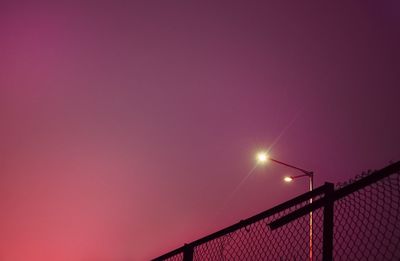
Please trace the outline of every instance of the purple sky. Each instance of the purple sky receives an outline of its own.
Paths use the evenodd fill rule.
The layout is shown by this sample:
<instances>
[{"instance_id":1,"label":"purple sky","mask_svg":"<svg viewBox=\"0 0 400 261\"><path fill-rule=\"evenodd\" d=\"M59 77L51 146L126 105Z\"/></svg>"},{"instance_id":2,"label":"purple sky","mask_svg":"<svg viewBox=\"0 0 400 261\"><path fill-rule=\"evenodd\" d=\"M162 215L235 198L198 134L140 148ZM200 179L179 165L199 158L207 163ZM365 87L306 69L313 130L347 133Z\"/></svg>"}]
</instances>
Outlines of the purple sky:
<instances>
[{"instance_id":1,"label":"purple sky","mask_svg":"<svg viewBox=\"0 0 400 261\"><path fill-rule=\"evenodd\" d=\"M316 184L344 181L366 169L378 169L400 158L399 122L400 74L400 9L397 1L303 1L142 1L94 1L82 3L0 3L0 261L147 260L307 191L307 179L288 184L281 182L284 175L297 174L289 169L271 164L256 169L238 190L234 190L254 165L254 152L269 147L274 158L314 171Z\"/></svg>"}]
</instances>

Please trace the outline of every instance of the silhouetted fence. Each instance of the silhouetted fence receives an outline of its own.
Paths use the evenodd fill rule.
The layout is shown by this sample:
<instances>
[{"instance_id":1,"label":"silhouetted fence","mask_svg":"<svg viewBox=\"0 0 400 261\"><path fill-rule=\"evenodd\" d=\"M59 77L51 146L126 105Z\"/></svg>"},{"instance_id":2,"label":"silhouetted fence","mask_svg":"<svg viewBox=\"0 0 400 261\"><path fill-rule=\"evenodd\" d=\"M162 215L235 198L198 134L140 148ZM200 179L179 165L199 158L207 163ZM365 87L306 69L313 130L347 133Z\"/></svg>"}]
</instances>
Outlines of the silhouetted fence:
<instances>
[{"instance_id":1,"label":"silhouetted fence","mask_svg":"<svg viewBox=\"0 0 400 261\"><path fill-rule=\"evenodd\" d=\"M347 183L338 184L335 189L333 184L327 183L315 189L268 210L179 248L159 257L153 260L185 261L194 260L311 260L349 260L400 260L400 161L374 172L365 174ZM310 243L310 213L312 213L312 234Z\"/></svg>"}]
</instances>

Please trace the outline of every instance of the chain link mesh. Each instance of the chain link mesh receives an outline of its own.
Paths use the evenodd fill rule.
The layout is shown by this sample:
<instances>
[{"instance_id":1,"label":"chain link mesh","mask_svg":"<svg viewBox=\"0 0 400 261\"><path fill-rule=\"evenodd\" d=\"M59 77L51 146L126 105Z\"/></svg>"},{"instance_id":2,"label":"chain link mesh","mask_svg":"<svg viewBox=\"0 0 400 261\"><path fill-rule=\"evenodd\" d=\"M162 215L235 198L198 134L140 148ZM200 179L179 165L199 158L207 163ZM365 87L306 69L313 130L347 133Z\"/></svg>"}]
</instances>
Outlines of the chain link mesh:
<instances>
[{"instance_id":1,"label":"chain link mesh","mask_svg":"<svg viewBox=\"0 0 400 261\"><path fill-rule=\"evenodd\" d=\"M334 258L337 260L400 260L400 174L394 174L362 189L358 190L335 202L334 209Z\"/></svg>"},{"instance_id":2,"label":"chain link mesh","mask_svg":"<svg viewBox=\"0 0 400 261\"><path fill-rule=\"evenodd\" d=\"M199 261L206 260L212 261L216 260L220 261L229 260L309 260L309 255L310 239L309 235L310 229L310 216L306 215L286 225L275 230L271 230L268 224L308 204L308 201L290 208L242 228L202 244L194 248L193 260ZM313 212L313 260L320 260L322 257L322 234L323 214L323 210L317 210ZM183 255L176 255L166 260L170 261L175 260L183 260Z\"/></svg>"},{"instance_id":3,"label":"chain link mesh","mask_svg":"<svg viewBox=\"0 0 400 261\"><path fill-rule=\"evenodd\" d=\"M271 231L268 224L282 215L277 215L262 220L219 238L213 240L199 246L195 247L194 256L194 260L309 260L309 215L304 216L278 229ZM322 240L321 233L317 233L314 237L313 244L313 249L314 260L320 260L322 257ZM322 230L322 211L318 210L313 213L314 228L314 232Z\"/></svg>"}]
</instances>

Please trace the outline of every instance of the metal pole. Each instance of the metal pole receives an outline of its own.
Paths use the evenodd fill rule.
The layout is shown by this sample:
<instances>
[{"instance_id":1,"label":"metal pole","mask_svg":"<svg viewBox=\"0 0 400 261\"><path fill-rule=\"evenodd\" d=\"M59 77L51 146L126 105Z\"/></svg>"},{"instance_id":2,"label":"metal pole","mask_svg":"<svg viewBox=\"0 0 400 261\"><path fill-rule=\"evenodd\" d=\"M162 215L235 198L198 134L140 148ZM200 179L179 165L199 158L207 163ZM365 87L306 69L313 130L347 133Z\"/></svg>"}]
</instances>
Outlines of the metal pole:
<instances>
[{"instance_id":1,"label":"metal pole","mask_svg":"<svg viewBox=\"0 0 400 261\"><path fill-rule=\"evenodd\" d=\"M183 261L192 261L193 259L193 247L191 245L185 244L184 246L183 257Z\"/></svg>"},{"instance_id":2,"label":"metal pole","mask_svg":"<svg viewBox=\"0 0 400 261\"><path fill-rule=\"evenodd\" d=\"M306 176L310 177L309 178L309 191L313 191L313 178L314 174L312 171L308 171L303 169L286 163L270 158L268 159L276 163L286 166L290 168L295 169L304 173L304 175L294 176L291 177L292 179L301 177ZM313 261L313 215L312 210L309 215L309 261ZM312 198L310 198L309 203L312 204Z\"/></svg>"},{"instance_id":3,"label":"metal pole","mask_svg":"<svg viewBox=\"0 0 400 261\"><path fill-rule=\"evenodd\" d=\"M311 211L309 215L309 257L310 261L314 260L313 259L313 212ZM313 173L311 172L309 176L309 191L312 191L313 189ZM312 196L309 201L309 202L311 205L313 201Z\"/></svg>"},{"instance_id":4,"label":"metal pole","mask_svg":"<svg viewBox=\"0 0 400 261\"><path fill-rule=\"evenodd\" d=\"M332 261L333 259L333 237L334 215L334 185L331 183L324 183L328 186L325 193L324 215L323 220L323 260L326 261Z\"/></svg>"}]
</instances>

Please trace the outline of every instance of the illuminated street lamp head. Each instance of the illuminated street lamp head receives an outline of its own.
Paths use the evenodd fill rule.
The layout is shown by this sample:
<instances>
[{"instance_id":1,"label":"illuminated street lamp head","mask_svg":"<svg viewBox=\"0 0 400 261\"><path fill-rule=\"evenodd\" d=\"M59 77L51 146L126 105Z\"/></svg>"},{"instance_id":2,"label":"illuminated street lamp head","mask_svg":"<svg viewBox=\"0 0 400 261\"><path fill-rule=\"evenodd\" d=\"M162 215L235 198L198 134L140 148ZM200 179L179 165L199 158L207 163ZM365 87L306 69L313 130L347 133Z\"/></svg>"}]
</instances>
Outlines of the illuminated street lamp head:
<instances>
[{"instance_id":1,"label":"illuminated street lamp head","mask_svg":"<svg viewBox=\"0 0 400 261\"><path fill-rule=\"evenodd\" d=\"M286 176L285 178L284 176L284 181L289 183L290 182L294 179L293 178L288 176Z\"/></svg>"},{"instance_id":2,"label":"illuminated street lamp head","mask_svg":"<svg viewBox=\"0 0 400 261\"><path fill-rule=\"evenodd\" d=\"M264 163L268 161L269 155L265 152L259 152L257 155L257 162L260 163Z\"/></svg>"}]
</instances>

